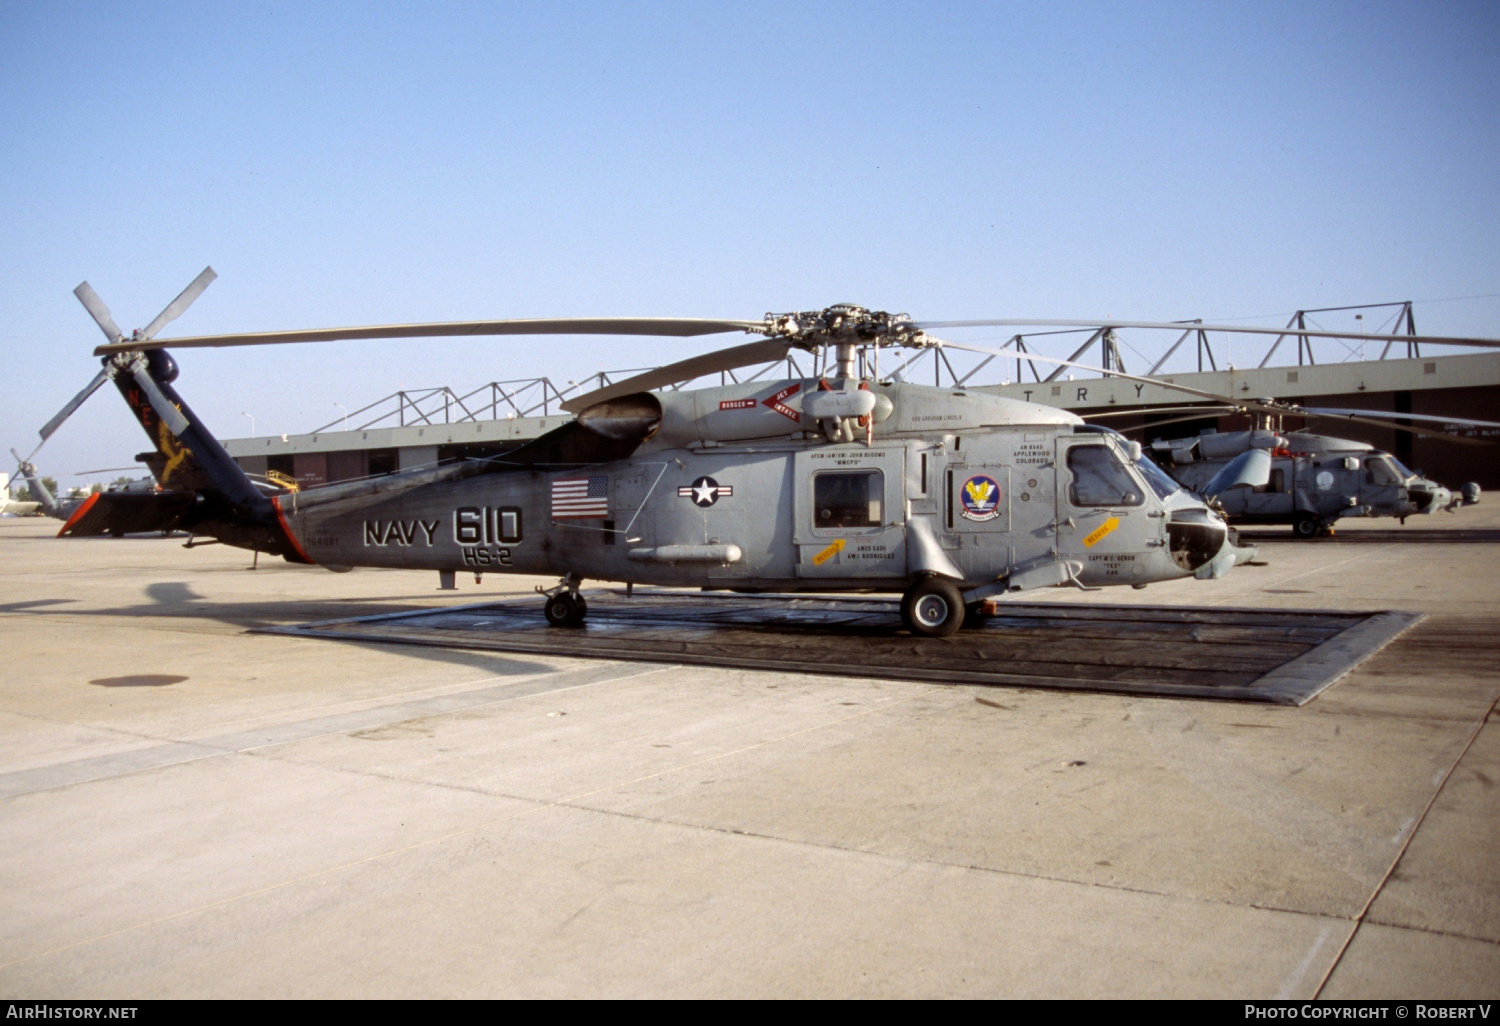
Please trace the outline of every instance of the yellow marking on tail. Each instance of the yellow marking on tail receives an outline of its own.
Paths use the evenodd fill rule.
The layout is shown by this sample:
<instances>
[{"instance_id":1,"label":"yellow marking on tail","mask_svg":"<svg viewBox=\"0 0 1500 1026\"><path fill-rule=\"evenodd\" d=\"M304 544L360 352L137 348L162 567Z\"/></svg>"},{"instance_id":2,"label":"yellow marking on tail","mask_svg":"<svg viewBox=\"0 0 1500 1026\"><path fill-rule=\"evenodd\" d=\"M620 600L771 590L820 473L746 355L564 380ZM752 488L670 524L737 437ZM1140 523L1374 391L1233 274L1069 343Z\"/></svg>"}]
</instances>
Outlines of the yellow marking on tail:
<instances>
[{"instance_id":1,"label":"yellow marking on tail","mask_svg":"<svg viewBox=\"0 0 1500 1026\"><path fill-rule=\"evenodd\" d=\"M160 479L162 484L167 484L175 471L190 455L168 428L165 422L158 421L158 444L161 451L167 458Z\"/></svg>"}]
</instances>

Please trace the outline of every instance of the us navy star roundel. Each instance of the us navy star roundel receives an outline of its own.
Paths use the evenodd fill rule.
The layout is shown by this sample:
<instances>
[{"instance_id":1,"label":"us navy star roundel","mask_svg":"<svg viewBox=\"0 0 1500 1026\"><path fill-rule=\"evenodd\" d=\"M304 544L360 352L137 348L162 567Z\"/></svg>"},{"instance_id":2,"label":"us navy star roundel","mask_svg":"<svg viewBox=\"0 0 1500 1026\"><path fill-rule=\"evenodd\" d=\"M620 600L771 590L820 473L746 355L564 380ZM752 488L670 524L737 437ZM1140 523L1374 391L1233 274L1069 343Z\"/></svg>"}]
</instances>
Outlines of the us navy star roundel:
<instances>
[{"instance_id":1,"label":"us navy star roundel","mask_svg":"<svg viewBox=\"0 0 1500 1026\"><path fill-rule=\"evenodd\" d=\"M1001 496L1000 487L994 479L984 475L974 475L964 482L960 492L961 514L964 518L979 522L989 521L999 516L1000 510L999 505Z\"/></svg>"},{"instance_id":2,"label":"us navy star roundel","mask_svg":"<svg viewBox=\"0 0 1500 1026\"><path fill-rule=\"evenodd\" d=\"M704 476L694 481L692 485L678 487L678 496L690 498L694 504L700 507L709 507L715 504L719 497L733 495L733 487L728 485L719 485L712 477Z\"/></svg>"}]
</instances>

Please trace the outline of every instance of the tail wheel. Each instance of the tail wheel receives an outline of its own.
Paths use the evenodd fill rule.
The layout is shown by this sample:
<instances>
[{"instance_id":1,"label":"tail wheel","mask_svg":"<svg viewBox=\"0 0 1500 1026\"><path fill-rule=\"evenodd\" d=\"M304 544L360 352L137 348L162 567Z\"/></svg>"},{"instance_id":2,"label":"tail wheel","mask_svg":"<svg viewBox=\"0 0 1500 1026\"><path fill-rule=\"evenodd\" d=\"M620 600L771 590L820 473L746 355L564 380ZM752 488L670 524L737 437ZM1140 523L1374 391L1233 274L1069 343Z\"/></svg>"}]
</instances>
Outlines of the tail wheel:
<instances>
[{"instance_id":1,"label":"tail wheel","mask_svg":"<svg viewBox=\"0 0 1500 1026\"><path fill-rule=\"evenodd\" d=\"M914 634L927 637L946 637L956 632L964 623L966 612L960 593L952 582L944 578L928 577L919 581L906 591L902 603L902 614L905 625Z\"/></svg>"},{"instance_id":2,"label":"tail wheel","mask_svg":"<svg viewBox=\"0 0 1500 1026\"><path fill-rule=\"evenodd\" d=\"M1293 533L1297 538L1308 539L1315 537L1320 533L1321 527L1317 517L1306 514L1300 514L1293 520Z\"/></svg>"},{"instance_id":3,"label":"tail wheel","mask_svg":"<svg viewBox=\"0 0 1500 1026\"><path fill-rule=\"evenodd\" d=\"M587 604L583 597L566 592L563 592L548 598L543 611L549 624L555 627L575 627L581 625L587 613Z\"/></svg>"}]
</instances>

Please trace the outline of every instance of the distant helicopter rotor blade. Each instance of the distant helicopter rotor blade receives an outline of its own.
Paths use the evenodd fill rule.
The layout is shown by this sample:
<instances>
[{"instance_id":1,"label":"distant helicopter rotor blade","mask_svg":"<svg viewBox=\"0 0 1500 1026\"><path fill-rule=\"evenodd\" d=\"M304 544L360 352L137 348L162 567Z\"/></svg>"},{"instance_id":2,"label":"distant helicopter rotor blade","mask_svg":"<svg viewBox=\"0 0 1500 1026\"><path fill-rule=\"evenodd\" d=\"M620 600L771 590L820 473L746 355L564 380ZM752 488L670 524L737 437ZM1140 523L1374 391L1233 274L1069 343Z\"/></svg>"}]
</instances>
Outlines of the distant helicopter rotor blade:
<instances>
[{"instance_id":1,"label":"distant helicopter rotor blade","mask_svg":"<svg viewBox=\"0 0 1500 1026\"><path fill-rule=\"evenodd\" d=\"M1385 418L1459 424L1468 426L1500 428L1500 422L1480 420L1469 418L1357 409L1305 407L1307 413L1328 417L1347 417L1362 416L1368 418Z\"/></svg>"},{"instance_id":2,"label":"distant helicopter rotor blade","mask_svg":"<svg viewBox=\"0 0 1500 1026\"><path fill-rule=\"evenodd\" d=\"M706 375L784 359L794 344L790 339L766 339L712 352L664 366L570 399L562 404L563 411L575 413L595 404L623 395L655 389L695 379Z\"/></svg>"},{"instance_id":3,"label":"distant helicopter rotor blade","mask_svg":"<svg viewBox=\"0 0 1500 1026\"><path fill-rule=\"evenodd\" d=\"M1414 335L1389 335L1292 328L1264 328L1188 322L1162 322L1106 320L1026 319L982 320L917 322L916 326L922 330L971 327L1024 327L1129 328L1184 331L1204 331L1315 338L1332 338L1349 340L1451 345L1481 348L1500 348L1500 339Z\"/></svg>"},{"instance_id":4,"label":"distant helicopter rotor blade","mask_svg":"<svg viewBox=\"0 0 1500 1026\"><path fill-rule=\"evenodd\" d=\"M151 340L161 328L181 315L216 278L217 274L211 266L206 268L141 332L139 337L144 340Z\"/></svg>"},{"instance_id":5,"label":"distant helicopter rotor blade","mask_svg":"<svg viewBox=\"0 0 1500 1026\"><path fill-rule=\"evenodd\" d=\"M668 318L610 317L606 318L551 318L442 322L200 336L166 339L116 340L95 350L95 355L104 356L119 352L166 348L208 348L329 341L443 337L539 335L617 335L671 337L686 337L739 331L750 332L767 330L765 321Z\"/></svg>"},{"instance_id":6,"label":"distant helicopter rotor blade","mask_svg":"<svg viewBox=\"0 0 1500 1026\"><path fill-rule=\"evenodd\" d=\"M1350 414L1339 414L1335 415L1314 412L1309 409L1289 409L1277 411L1286 416L1302 416L1312 419L1349 421L1417 435L1445 440L1459 444L1476 445L1485 445L1488 441L1409 425L1401 425L1369 417Z\"/></svg>"},{"instance_id":7,"label":"distant helicopter rotor blade","mask_svg":"<svg viewBox=\"0 0 1500 1026\"><path fill-rule=\"evenodd\" d=\"M85 281L75 288L74 293L99 326L111 343L117 343L123 338L123 334L113 319L110 311L88 282Z\"/></svg>"},{"instance_id":8,"label":"distant helicopter rotor blade","mask_svg":"<svg viewBox=\"0 0 1500 1026\"><path fill-rule=\"evenodd\" d=\"M108 368L103 369L50 420L39 431L42 442L46 441L91 395L109 379Z\"/></svg>"}]
</instances>

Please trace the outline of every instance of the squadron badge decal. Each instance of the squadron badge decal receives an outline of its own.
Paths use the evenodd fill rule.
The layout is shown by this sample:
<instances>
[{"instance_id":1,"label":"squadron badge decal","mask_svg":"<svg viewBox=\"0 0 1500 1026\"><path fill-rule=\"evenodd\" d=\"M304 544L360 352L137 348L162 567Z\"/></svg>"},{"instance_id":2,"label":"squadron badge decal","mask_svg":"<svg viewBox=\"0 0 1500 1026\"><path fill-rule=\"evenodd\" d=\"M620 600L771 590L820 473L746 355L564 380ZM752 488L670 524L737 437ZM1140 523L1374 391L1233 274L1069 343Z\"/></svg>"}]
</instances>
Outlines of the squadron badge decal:
<instances>
[{"instance_id":1,"label":"squadron badge decal","mask_svg":"<svg viewBox=\"0 0 1500 1026\"><path fill-rule=\"evenodd\" d=\"M972 521L983 522L994 519L1000 515L999 505L1001 496L1000 487L994 479L983 475L975 475L964 482L960 492L961 516Z\"/></svg>"}]
</instances>

